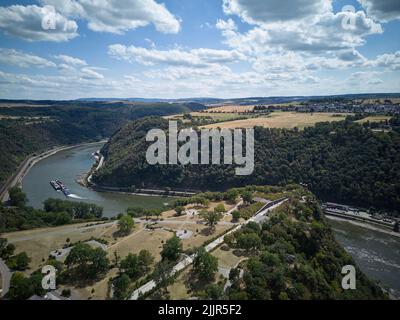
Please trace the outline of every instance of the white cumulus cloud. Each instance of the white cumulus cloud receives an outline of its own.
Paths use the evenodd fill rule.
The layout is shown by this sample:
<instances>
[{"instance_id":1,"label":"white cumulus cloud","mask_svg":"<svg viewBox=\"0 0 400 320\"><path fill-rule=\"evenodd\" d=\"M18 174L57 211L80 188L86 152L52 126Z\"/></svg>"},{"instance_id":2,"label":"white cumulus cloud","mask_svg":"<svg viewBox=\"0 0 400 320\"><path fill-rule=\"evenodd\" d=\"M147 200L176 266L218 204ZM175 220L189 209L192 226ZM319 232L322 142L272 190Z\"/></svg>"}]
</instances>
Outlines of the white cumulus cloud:
<instances>
[{"instance_id":1,"label":"white cumulus cloud","mask_svg":"<svg viewBox=\"0 0 400 320\"><path fill-rule=\"evenodd\" d=\"M50 6L41 7L34 5L23 6L21 5L14 5L7 7L0 7L0 29L6 34L10 36L21 38L28 41L53 41L58 42L67 41L74 38L78 35L77 31L78 27L75 21L69 19L57 12ZM49 17L54 23L54 28L43 28L42 22Z\"/></svg>"},{"instance_id":2,"label":"white cumulus cloud","mask_svg":"<svg viewBox=\"0 0 400 320\"><path fill-rule=\"evenodd\" d=\"M366 10L368 15L379 21L385 22L396 19L400 19L400 0L358 0L361 4Z\"/></svg>"},{"instance_id":3,"label":"white cumulus cloud","mask_svg":"<svg viewBox=\"0 0 400 320\"><path fill-rule=\"evenodd\" d=\"M62 54L58 55L55 55L54 58L55 58L65 63L65 64L79 66L86 66L87 64L87 62L81 59L74 57L69 56L67 55Z\"/></svg>"},{"instance_id":4,"label":"white cumulus cloud","mask_svg":"<svg viewBox=\"0 0 400 320\"><path fill-rule=\"evenodd\" d=\"M208 67L212 64L235 62L246 59L246 57L237 51L233 50L219 50L202 48L198 49L187 50L187 51L178 49L166 50L147 49L147 48L132 46L127 46L120 44L109 45L108 52L110 56L121 60L125 60L129 62L136 62L144 65L151 66L157 64L161 64L177 66L186 66L202 68Z\"/></svg>"},{"instance_id":5,"label":"white cumulus cloud","mask_svg":"<svg viewBox=\"0 0 400 320\"><path fill-rule=\"evenodd\" d=\"M12 65L24 68L35 67L41 67L39 68L48 67L56 67L55 63L44 58L17 50L14 49L0 48L0 64Z\"/></svg>"},{"instance_id":6,"label":"white cumulus cloud","mask_svg":"<svg viewBox=\"0 0 400 320\"><path fill-rule=\"evenodd\" d=\"M223 9L225 13L239 16L245 21L252 24L267 24L275 22L284 22L302 19L311 19L317 15L331 11L331 0L261 0L223 0Z\"/></svg>"},{"instance_id":7,"label":"white cumulus cloud","mask_svg":"<svg viewBox=\"0 0 400 320\"><path fill-rule=\"evenodd\" d=\"M107 32L121 34L127 31L153 24L158 31L164 33L177 33L180 29L180 21L162 4L158 3L154 0L110 0L106 1L102 0L41 0L43 4L55 6L56 10L68 16L87 20L89 29L100 32Z\"/></svg>"}]
</instances>

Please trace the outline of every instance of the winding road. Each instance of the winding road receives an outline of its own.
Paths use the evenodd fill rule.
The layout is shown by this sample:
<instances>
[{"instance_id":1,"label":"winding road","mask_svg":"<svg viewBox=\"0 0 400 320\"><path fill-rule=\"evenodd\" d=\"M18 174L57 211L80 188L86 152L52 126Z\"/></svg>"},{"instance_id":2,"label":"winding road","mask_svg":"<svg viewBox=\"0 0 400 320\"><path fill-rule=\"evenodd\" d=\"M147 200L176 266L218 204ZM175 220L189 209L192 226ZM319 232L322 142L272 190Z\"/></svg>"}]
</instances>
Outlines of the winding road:
<instances>
[{"instance_id":1,"label":"winding road","mask_svg":"<svg viewBox=\"0 0 400 320\"><path fill-rule=\"evenodd\" d=\"M9 290L10 286L10 282L11 280L12 274L10 270L6 264L1 258L0 260L0 270L2 281L2 291L0 292L0 296L1 298L5 296Z\"/></svg>"}]
</instances>

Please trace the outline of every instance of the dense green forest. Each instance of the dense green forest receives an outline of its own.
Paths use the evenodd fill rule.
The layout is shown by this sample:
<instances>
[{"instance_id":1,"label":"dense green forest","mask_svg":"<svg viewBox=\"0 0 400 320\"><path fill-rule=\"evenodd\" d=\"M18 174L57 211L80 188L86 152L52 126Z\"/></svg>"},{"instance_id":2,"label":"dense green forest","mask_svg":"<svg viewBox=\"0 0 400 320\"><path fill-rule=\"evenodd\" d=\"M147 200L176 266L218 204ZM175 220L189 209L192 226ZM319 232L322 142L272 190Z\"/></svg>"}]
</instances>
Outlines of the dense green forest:
<instances>
[{"instance_id":1,"label":"dense green forest","mask_svg":"<svg viewBox=\"0 0 400 320\"><path fill-rule=\"evenodd\" d=\"M346 203L369 208L383 209L400 213L400 118L393 118L390 122L392 129L389 133L373 132L368 123L361 125L353 122L351 118L345 121L334 123L320 123L303 131L295 130L255 128L255 170L251 176L235 176L235 165L148 165L145 156L147 148L151 143L145 141L145 135L150 128L166 129L169 123L165 120L154 117L131 122L116 132L102 151L106 157L105 165L94 177L94 181L103 186L119 187L180 188L211 190L219 190L248 185L284 185L290 183L303 183L321 199Z\"/></svg>"},{"instance_id":2,"label":"dense green forest","mask_svg":"<svg viewBox=\"0 0 400 320\"><path fill-rule=\"evenodd\" d=\"M89 141L99 140L108 137L127 121L151 115L161 116L194 111L204 109L203 105L194 103L180 104L158 103L134 103L128 104L122 103L80 102L66 102L42 101L43 106L36 106L37 102L26 102L28 106L6 107L0 102L0 186L15 170L21 161L28 155L54 146L72 144Z\"/></svg>"},{"instance_id":3,"label":"dense green forest","mask_svg":"<svg viewBox=\"0 0 400 320\"><path fill-rule=\"evenodd\" d=\"M255 223L250 223L234 234L225 239L229 246L246 252L249 258L241 266L244 270L243 278L239 277L240 272L236 269L231 270L230 279L232 284L227 293L229 299L287 300L366 299L383 299L387 298L380 288L366 277L356 266L355 262L335 240L332 232L322 213L320 206L313 195L308 194L305 202L298 198L289 196L289 201L274 210L269 219L261 226ZM343 277L340 270L348 264L356 267L356 290L343 290L341 282Z\"/></svg>"}]
</instances>

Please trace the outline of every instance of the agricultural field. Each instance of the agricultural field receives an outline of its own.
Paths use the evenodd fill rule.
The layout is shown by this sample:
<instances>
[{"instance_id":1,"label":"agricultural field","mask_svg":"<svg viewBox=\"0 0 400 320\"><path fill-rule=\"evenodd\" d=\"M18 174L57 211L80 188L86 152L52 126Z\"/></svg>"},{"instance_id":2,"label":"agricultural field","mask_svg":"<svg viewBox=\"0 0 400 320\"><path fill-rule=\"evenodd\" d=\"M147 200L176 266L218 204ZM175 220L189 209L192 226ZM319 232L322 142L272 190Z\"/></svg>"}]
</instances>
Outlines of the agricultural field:
<instances>
[{"instance_id":1,"label":"agricultural field","mask_svg":"<svg viewBox=\"0 0 400 320\"><path fill-rule=\"evenodd\" d=\"M254 107L254 106L233 105L232 105L224 105L226 106L221 106L217 107L209 108L204 112L208 113L212 112L233 113L237 113L244 112L253 111Z\"/></svg>"},{"instance_id":2,"label":"agricultural field","mask_svg":"<svg viewBox=\"0 0 400 320\"><path fill-rule=\"evenodd\" d=\"M355 122L362 124L368 122L380 122L388 120L392 119L391 118L390 116L379 115L375 115L373 116L369 116L360 120L359 120Z\"/></svg>"},{"instance_id":3,"label":"agricultural field","mask_svg":"<svg viewBox=\"0 0 400 320\"><path fill-rule=\"evenodd\" d=\"M387 101L391 101L391 103L395 104L399 104L400 102L400 98L380 98L378 99L364 99L362 100L362 104L377 104L375 103L383 104L387 102Z\"/></svg>"},{"instance_id":4,"label":"agricultural field","mask_svg":"<svg viewBox=\"0 0 400 320\"><path fill-rule=\"evenodd\" d=\"M34 108L47 107L51 107L51 105L47 104L34 104L18 102L0 102L0 108L23 108L30 107L28 108L36 107Z\"/></svg>"},{"instance_id":5,"label":"agricultural field","mask_svg":"<svg viewBox=\"0 0 400 320\"><path fill-rule=\"evenodd\" d=\"M254 116L255 115L250 114L246 115L247 114L240 114L232 112L225 112L227 113L219 112L212 113L208 112L193 112L189 115L196 120L208 119L212 119L212 121L221 122L226 121L230 121L245 118L250 118ZM189 119L185 119L183 114L179 114L181 115L168 116L164 117L164 119L171 120L181 120L185 123L189 123L192 121Z\"/></svg>"},{"instance_id":6,"label":"agricultural field","mask_svg":"<svg viewBox=\"0 0 400 320\"><path fill-rule=\"evenodd\" d=\"M313 126L319 122L326 122L341 121L345 119L348 114L326 113L308 113L286 112L273 112L269 116L253 118L243 120L229 121L202 126L202 128L227 128L231 129L238 128L252 128L256 126L261 126L267 128L281 128L292 129L296 127L303 130L306 127Z\"/></svg>"}]
</instances>

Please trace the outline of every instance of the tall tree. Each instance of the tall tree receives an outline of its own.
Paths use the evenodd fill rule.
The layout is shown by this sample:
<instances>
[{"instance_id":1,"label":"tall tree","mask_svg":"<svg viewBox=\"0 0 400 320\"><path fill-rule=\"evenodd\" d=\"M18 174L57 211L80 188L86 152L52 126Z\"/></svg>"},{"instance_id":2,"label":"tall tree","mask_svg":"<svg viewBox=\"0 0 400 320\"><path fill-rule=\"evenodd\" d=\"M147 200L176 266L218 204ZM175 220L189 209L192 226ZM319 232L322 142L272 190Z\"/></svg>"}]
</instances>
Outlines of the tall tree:
<instances>
[{"instance_id":1,"label":"tall tree","mask_svg":"<svg viewBox=\"0 0 400 320\"><path fill-rule=\"evenodd\" d=\"M10 204L13 206L21 207L25 207L27 203L27 198L26 194L22 191L22 189L16 186L9 189Z\"/></svg>"},{"instance_id":2,"label":"tall tree","mask_svg":"<svg viewBox=\"0 0 400 320\"><path fill-rule=\"evenodd\" d=\"M152 265L154 261L154 257L152 255L148 250L142 249L139 253L138 257L139 263L139 267L141 271L143 274L149 271L150 266Z\"/></svg>"},{"instance_id":3,"label":"tall tree","mask_svg":"<svg viewBox=\"0 0 400 320\"><path fill-rule=\"evenodd\" d=\"M129 276L125 274L121 274L120 276L116 278L113 282L114 290L114 299L123 300L127 299L129 295L129 291L130 281Z\"/></svg>"},{"instance_id":4,"label":"tall tree","mask_svg":"<svg viewBox=\"0 0 400 320\"><path fill-rule=\"evenodd\" d=\"M214 229L215 225L221 220L222 216L220 213L214 212L209 212L204 210L201 214L206 223L206 225L210 226L211 229Z\"/></svg>"},{"instance_id":5,"label":"tall tree","mask_svg":"<svg viewBox=\"0 0 400 320\"><path fill-rule=\"evenodd\" d=\"M201 247L196 250L194 259L193 264L194 271L198 274L200 278L210 281L214 278L215 274L218 270L218 258L213 256L204 249L204 247Z\"/></svg>"},{"instance_id":6,"label":"tall tree","mask_svg":"<svg viewBox=\"0 0 400 320\"><path fill-rule=\"evenodd\" d=\"M31 258L28 256L26 252L21 252L16 255L11 257L7 262L8 265L11 269L19 271L23 271L27 269L29 266L30 261L31 263Z\"/></svg>"},{"instance_id":7,"label":"tall tree","mask_svg":"<svg viewBox=\"0 0 400 320\"><path fill-rule=\"evenodd\" d=\"M163 260L175 261L178 260L182 252L182 242L175 234L173 237L167 240L162 249L161 254Z\"/></svg>"},{"instance_id":8,"label":"tall tree","mask_svg":"<svg viewBox=\"0 0 400 320\"><path fill-rule=\"evenodd\" d=\"M118 222L119 232L124 235L125 235L129 234L132 230L134 226L134 221L132 217L128 215L123 215L119 220Z\"/></svg>"},{"instance_id":9,"label":"tall tree","mask_svg":"<svg viewBox=\"0 0 400 320\"><path fill-rule=\"evenodd\" d=\"M253 193L250 191L247 190L245 191L241 194L241 196L244 202L248 204L252 203L253 199Z\"/></svg>"},{"instance_id":10,"label":"tall tree","mask_svg":"<svg viewBox=\"0 0 400 320\"><path fill-rule=\"evenodd\" d=\"M100 248L93 248L86 244L76 244L71 250L65 261L65 263L70 271L76 271L75 276L81 277L85 279L93 279L107 271L109 267L109 261L107 257L107 253Z\"/></svg>"},{"instance_id":11,"label":"tall tree","mask_svg":"<svg viewBox=\"0 0 400 320\"><path fill-rule=\"evenodd\" d=\"M131 253L129 253L125 258L121 260L120 265L120 270L121 274L124 273L128 275L131 279L135 279L136 278L140 275L140 271L139 262L138 256Z\"/></svg>"},{"instance_id":12,"label":"tall tree","mask_svg":"<svg viewBox=\"0 0 400 320\"><path fill-rule=\"evenodd\" d=\"M161 260L157 265L153 274L154 281L156 282L157 286L158 286L162 289L164 293L168 293L168 286L174 282L174 278L175 277L171 276L172 270L174 264L171 262L167 260Z\"/></svg>"}]
</instances>

